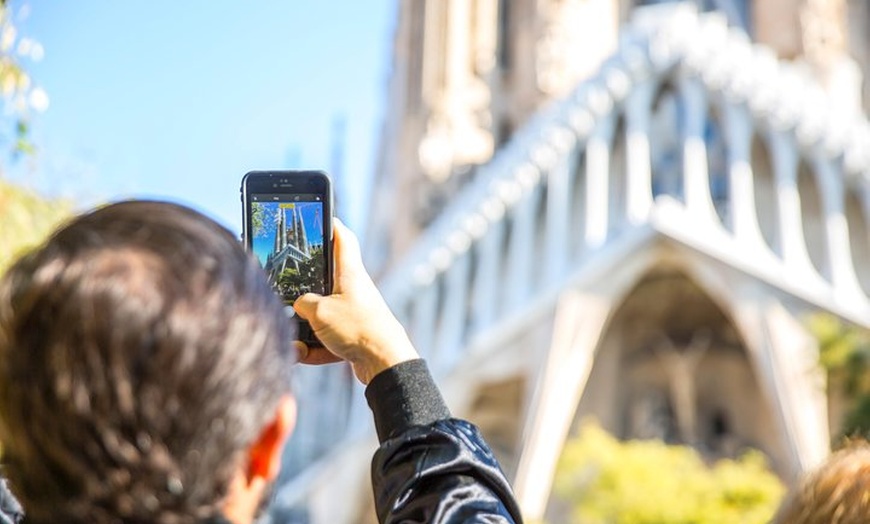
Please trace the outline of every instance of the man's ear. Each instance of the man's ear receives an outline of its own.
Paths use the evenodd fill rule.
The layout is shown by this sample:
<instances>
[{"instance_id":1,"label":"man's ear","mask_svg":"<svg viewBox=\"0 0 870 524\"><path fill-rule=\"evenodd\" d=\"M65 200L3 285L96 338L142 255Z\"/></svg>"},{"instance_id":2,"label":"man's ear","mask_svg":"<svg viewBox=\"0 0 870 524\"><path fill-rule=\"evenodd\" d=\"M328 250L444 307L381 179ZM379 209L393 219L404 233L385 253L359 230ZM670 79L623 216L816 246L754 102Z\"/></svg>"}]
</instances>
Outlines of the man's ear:
<instances>
[{"instance_id":1,"label":"man's ear","mask_svg":"<svg viewBox=\"0 0 870 524\"><path fill-rule=\"evenodd\" d=\"M279 402L275 415L264 427L259 436L248 450L248 463L247 480L249 485L258 478L270 482L276 479L280 470L282 453L285 442L292 432L296 419L296 401L291 395L285 395Z\"/></svg>"}]
</instances>

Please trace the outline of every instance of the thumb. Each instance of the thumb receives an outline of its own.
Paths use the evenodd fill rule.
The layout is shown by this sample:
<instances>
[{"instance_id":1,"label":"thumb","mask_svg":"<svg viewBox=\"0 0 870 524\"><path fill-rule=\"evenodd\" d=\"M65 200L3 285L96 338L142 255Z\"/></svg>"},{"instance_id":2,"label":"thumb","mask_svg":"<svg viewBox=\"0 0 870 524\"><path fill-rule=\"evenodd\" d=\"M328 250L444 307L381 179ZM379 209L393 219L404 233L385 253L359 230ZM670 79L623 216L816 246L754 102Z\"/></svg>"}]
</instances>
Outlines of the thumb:
<instances>
[{"instance_id":1,"label":"thumb","mask_svg":"<svg viewBox=\"0 0 870 524\"><path fill-rule=\"evenodd\" d=\"M298 298L293 304L293 307L297 314L303 319L310 322L316 313L316 309L325 297L312 293L306 293Z\"/></svg>"}]
</instances>

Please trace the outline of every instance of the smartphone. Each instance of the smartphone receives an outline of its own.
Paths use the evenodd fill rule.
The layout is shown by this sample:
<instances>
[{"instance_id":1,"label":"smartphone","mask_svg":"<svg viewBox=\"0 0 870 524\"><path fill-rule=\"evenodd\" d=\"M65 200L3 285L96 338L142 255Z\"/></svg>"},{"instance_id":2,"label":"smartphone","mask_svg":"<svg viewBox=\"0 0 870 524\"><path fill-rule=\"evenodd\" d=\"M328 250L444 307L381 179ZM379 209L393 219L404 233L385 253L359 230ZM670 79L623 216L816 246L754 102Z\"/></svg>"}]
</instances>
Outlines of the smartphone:
<instances>
[{"instance_id":1,"label":"smartphone","mask_svg":"<svg viewBox=\"0 0 870 524\"><path fill-rule=\"evenodd\" d=\"M251 171L244 176L241 183L243 210L243 240L265 271L272 285L285 304L288 317L296 316L291 304L300 296L308 292L324 295L331 293L333 284L332 219L333 207L332 186L329 176L321 171ZM310 346L322 346L307 322L297 317L298 327L297 338Z\"/></svg>"}]
</instances>

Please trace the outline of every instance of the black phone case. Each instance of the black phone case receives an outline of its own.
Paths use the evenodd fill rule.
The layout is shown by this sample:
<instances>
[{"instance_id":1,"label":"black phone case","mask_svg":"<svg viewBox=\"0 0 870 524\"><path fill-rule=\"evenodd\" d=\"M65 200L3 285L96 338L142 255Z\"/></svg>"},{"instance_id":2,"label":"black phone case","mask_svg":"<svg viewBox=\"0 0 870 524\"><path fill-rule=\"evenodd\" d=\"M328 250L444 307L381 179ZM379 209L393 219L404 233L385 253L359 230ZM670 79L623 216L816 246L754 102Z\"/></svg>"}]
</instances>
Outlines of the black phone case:
<instances>
[{"instance_id":1,"label":"black phone case","mask_svg":"<svg viewBox=\"0 0 870 524\"><path fill-rule=\"evenodd\" d=\"M278 181L285 181L305 183L305 181L315 179L325 182L323 219L328 221L329 227L324 222L324 246L329 245L326 255L326 268L324 282L324 288L327 294L331 293L333 284L332 237L332 228L331 221L333 209L331 182L327 174L321 171L253 171L248 173L243 177L240 188L243 211L243 232L242 237L244 245L249 251L253 251L253 240L250 236L250 228L251 218L250 214L251 194L271 193L292 195L306 191L289 191L280 189ZM297 325L297 339L303 342L310 347L324 347L314 333L309 323L296 316L292 316Z\"/></svg>"}]
</instances>

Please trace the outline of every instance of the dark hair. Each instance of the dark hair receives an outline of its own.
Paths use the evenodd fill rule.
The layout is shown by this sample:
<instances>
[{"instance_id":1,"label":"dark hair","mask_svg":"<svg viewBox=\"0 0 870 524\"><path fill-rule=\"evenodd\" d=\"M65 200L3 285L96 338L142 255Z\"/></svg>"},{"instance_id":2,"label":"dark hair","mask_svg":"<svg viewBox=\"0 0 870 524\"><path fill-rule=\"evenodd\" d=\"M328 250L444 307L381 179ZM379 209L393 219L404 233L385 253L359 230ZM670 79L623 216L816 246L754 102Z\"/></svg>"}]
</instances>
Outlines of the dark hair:
<instances>
[{"instance_id":1,"label":"dark hair","mask_svg":"<svg viewBox=\"0 0 870 524\"><path fill-rule=\"evenodd\" d=\"M17 262L0 282L0 433L5 471L31 522L189 522L214 513L228 486L232 472L247 458L242 451L252 443L289 389L292 329L262 270L230 232L193 210L166 202L133 201L110 205L77 218L54 234L42 247Z\"/></svg>"}]
</instances>

